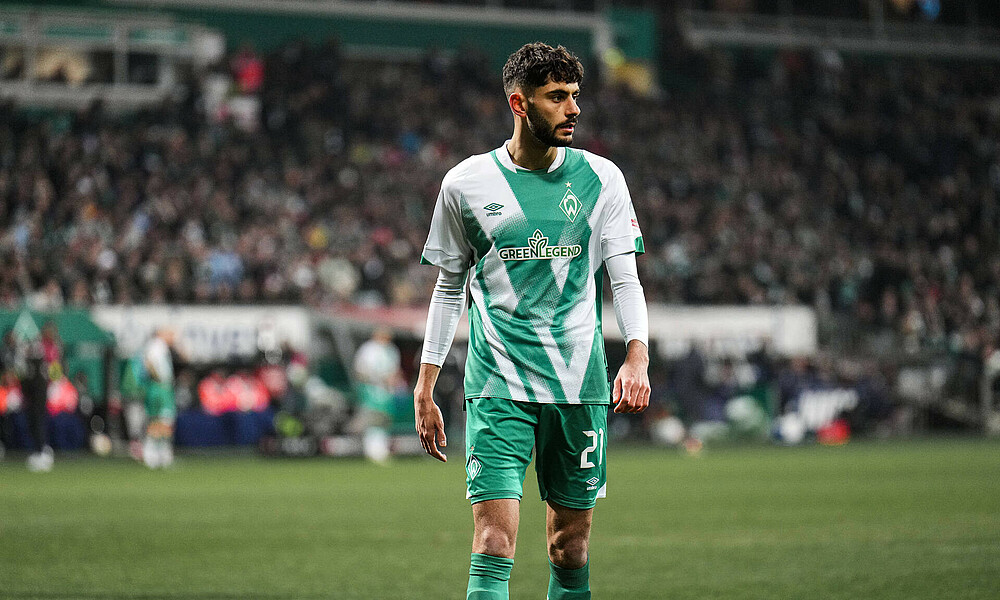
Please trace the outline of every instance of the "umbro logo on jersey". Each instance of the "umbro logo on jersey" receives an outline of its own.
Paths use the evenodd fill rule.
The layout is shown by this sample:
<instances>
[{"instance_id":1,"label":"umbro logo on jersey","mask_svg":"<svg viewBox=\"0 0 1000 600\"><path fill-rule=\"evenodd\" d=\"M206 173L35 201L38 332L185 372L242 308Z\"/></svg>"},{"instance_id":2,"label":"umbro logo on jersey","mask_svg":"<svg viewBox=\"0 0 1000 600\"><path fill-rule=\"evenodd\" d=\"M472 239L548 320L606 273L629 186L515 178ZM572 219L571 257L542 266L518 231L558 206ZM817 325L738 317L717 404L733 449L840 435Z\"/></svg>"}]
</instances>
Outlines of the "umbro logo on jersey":
<instances>
[{"instance_id":1,"label":"umbro logo on jersey","mask_svg":"<svg viewBox=\"0 0 1000 600\"><path fill-rule=\"evenodd\" d=\"M485 205L484 208L487 211L486 216L502 216L500 211L503 207L503 205L496 202Z\"/></svg>"},{"instance_id":2,"label":"umbro logo on jersey","mask_svg":"<svg viewBox=\"0 0 1000 600\"><path fill-rule=\"evenodd\" d=\"M571 189L567 189L567 190L559 205L560 208L571 222L573 222L582 209L583 205L577 196L573 193ZM569 188L569 184L567 184L567 188Z\"/></svg>"},{"instance_id":3,"label":"umbro logo on jersey","mask_svg":"<svg viewBox=\"0 0 1000 600\"><path fill-rule=\"evenodd\" d=\"M533 235L529 238L527 247L516 247L499 249L498 255L501 260L508 261L541 260L550 260L554 258L563 257L573 258L581 254L582 248L579 244L563 246L549 246L548 237L544 236L537 228Z\"/></svg>"}]
</instances>

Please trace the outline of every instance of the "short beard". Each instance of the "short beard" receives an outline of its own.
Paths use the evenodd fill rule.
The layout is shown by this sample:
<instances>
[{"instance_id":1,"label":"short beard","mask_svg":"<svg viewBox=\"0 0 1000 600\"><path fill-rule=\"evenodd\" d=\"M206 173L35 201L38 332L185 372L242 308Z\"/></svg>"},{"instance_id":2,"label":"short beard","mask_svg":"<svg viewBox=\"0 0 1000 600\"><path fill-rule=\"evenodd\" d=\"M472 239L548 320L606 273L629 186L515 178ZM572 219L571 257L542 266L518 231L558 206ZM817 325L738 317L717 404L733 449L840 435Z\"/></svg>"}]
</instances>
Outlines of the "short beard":
<instances>
[{"instance_id":1,"label":"short beard","mask_svg":"<svg viewBox=\"0 0 1000 600\"><path fill-rule=\"evenodd\" d=\"M555 147L571 146L572 142L572 138L566 141L561 140L555 136L556 126L551 125L530 102L525 102L526 119L529 132L540 142L546 146Z\"/></svg>"}]
</instances>

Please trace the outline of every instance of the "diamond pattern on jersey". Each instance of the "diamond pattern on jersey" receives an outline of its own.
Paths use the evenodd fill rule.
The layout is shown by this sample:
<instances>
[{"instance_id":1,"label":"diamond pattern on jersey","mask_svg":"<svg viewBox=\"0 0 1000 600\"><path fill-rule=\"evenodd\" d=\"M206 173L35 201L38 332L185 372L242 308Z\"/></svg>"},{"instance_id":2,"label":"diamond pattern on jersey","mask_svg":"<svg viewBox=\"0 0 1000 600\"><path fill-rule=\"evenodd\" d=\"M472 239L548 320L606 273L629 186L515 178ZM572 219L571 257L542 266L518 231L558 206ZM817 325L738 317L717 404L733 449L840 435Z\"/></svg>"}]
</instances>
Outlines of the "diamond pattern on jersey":
<instances>
[{"instance_id":1,"label":"diamond pattern on jersey","mask_svg":"<svg viewBox=\"0 0 1000 600\"><path fill-rule=\"evenodd\" d=\"M603 401L607 394L604 390L582 390L584 382L602 381L606 377L588 377L587 370L603 365L603 340L595 334L597 323L591 266L591 217L601 190L600 180L581 156L568 150L565 164L551 173L513 173L500 168L523 216L505 219L491 229L486 228L464 198L463 216L469 237L491 248L477 264L474 282L477 311L485 333L491 326L503 342L501 347L490 345L498 364L510 361L527 393L537 402L556 402ZM496 261L496 248L525 247L534 240L536 253L544 237L549 246L586 248L579 256L557 256L544 260ZM575 218L569 221L564 206L568 207ZM600 352L602 360L592 360L593 352ZM577 190L567 195L568 183Z\"/></svg>"},{"instance_id":2,"label":"diamond pattern on jersey","mask_svg":"<svg viewBox=\"0 0 1000 600\"><path fill-rule=\"evenodd\" d=\"M631 249L630 224L620 220L628 198L623 177L610 161L579 150L560 149L559 159L550 172L519 172L500 151L471 157L453 168L445 178L425 250L441 249L426 260L443 268L450 257L462 255L464 264L471 264L470 338L465 381L466 397L492 396L529 402L608 403L609 390L600 315L604 257Z\"/></svg>"}]
</instances>

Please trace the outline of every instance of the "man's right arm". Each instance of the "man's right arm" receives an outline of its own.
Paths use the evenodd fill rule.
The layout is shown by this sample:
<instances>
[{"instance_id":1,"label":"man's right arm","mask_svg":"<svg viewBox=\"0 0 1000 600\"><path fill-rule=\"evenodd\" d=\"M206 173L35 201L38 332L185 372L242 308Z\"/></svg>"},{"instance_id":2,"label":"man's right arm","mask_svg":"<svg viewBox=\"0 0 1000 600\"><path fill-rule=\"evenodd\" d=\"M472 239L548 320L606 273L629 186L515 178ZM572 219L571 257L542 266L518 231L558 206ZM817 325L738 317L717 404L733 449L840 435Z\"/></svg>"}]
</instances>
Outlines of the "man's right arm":
<instances>
[{"instance_id":1,"label":"man's right arm","mask_svg":"<svg viewBox=\"0 0 1000 600\"><path fill-rule=\"evenodd\" d=\"M415 425L422 447L426 453L443 462L447 462L447 457L439 450L438 446L446 447L447 443L444 428L443 415L433 399L433 390L441 368L440 366L427 363L421 363L416 386L414 392Z\"/></svg>"},{"instance_id":2,"label":"man's right arm","mask_svg":"<svg viewBox=\"0 0 1000 600\"><path fill-rule=\"evenodd\" d=\"M419 374L414 391L415 426L423 448L430 455L444 462L448 458L437 448L446 446L443 416L433 399L433 391L442 365L450 349L460 317L465 307L467 271L454 273L441 269L429 306Z\"/></svg>"}]
</instances>

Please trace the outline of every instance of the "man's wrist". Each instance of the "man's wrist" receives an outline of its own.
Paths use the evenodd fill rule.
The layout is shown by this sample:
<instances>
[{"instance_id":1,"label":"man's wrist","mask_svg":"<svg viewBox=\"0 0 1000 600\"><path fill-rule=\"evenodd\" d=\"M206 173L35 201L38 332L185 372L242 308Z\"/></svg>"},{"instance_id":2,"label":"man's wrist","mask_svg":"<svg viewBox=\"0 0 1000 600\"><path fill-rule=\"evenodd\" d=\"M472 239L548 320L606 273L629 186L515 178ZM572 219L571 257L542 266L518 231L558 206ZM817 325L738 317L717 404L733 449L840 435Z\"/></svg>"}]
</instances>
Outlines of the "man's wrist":
<instances>
[{"instance_id":1,"label":"man's wrist","mask_svg":"<svg viewBox=\"0 0 1000 600\"><path fill-rule=\"evenodd\" d=\"M415 400L419 402L432 401L434 387L441 367L432 363L421 363L416 384L414 390L414 394Z\"/></svg>"},{"instance_id":2,"label":"man's wrist","mask_svg":"<svg viewBox=\"0 0 1000 600\"><path fill-rule=\"evenodd\" d=\"M627 347L626 361L634 361L638 360L648 364L649 360L648 349L645 343L638 339L633 339L628 342Z\"/></svg>"}]
</instances>

